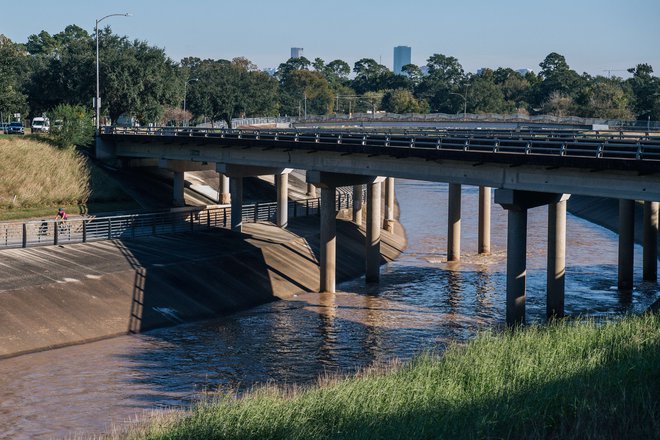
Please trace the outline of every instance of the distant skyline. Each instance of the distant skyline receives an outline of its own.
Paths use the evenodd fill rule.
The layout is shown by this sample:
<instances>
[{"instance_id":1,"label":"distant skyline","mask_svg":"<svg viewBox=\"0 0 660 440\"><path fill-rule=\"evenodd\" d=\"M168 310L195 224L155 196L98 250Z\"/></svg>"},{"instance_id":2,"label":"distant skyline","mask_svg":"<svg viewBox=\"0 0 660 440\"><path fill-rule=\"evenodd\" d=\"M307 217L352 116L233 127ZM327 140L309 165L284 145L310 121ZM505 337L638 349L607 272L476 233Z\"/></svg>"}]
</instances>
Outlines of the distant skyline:
<instances>
[{"instance_id":1,"label":"distant skyline","mask_svg":"<svg viewBox=\"0 0 660 440\"><path fill-rule=\"evenodd\" d=\"M32 0L19 13L2 22L0 32L16 42L26 42L29 35L45 30L51 34L60 33L67 25L76 24L93 34L95 20L111 13L131 13L132 17L111 17L101 23L102 28L109 24L114 33L165 49L168 56L177 62L188 56L226 60L243 55L261 68L275 67L287 60L292 47L304 47L307 59L319 57L325 60L341 59L352 65L361 58L371 58L390 68L393 64L392 51L395 46L410 46L413 51L412 63L422 66L434 52L456 57L467 72L475 72L480 68L510 67L514 69L529 68L538 72L540 63L551 51L563 55L572 69L594 75L629 76L624 70L640 63L652 64L656 75L660 74L660 1L656 0L582 0L528 1L516 0L451 2L439 0L411 0L404 4L390 0L381 0L377 3L342 0L319 3L297 0L234 2L219 4L210 0L190 0L183 2L168 0L115 0L108 2L73 0Z\"/></svg>"}]
</instances>

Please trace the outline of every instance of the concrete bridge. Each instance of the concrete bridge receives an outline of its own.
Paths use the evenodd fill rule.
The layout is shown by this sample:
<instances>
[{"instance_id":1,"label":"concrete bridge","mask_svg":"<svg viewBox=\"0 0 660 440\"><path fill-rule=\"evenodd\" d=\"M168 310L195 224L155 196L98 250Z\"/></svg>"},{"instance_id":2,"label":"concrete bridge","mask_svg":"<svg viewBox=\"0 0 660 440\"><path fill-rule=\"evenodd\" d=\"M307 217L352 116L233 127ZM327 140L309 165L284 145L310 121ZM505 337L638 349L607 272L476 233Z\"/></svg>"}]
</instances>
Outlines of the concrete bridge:
<instances>
[{"instance_id":1,"label":"concrete bridge","mask_svg":"<svg viewBox=\"0 0 660 440\"><path fill-rule=\"evenodd\" d=\"M278 206L277 225L286 227L287 176L291 169L307 170L307 184L321 188L321 291L333 292L335 288L335 189L341 186L354 186L354 220L361 223L362 201L359 186L367 185L366 215L367 237L366 280L370 282L379 280L379 236L382 223L386 228L393 219L393 177L449 183L447 261L460 261L461 185L479 185L479 253L490 252L490 222L491 188L495 188L495 201L508 211L507 252L507 324L525 322L527 210L548 204L548 255L547 316L562 316L564 312L566 201L572 194L620 198L619 253L618 286L627 293L633 289L634 201L644 201L644 279L657 280L658 202L660 198L660 136L628 136L618 133L579 134L565 131L512 133L468 131L463 132L407 130L380 132L341 130L223 130L184 128L125 129L108 127L97 138L97 157L101 159L120 159L130 165L158 164L174 171L174 204L183 204L183 172L212 168L220 173L220 190L223 203L231 200L233 212L241 212L243 177L269 174L276 175ZM381 222L381 182L385 182L385 219ZM240 232L241 220L232 218L232 228Z\"/></svg>"}]
</instances>

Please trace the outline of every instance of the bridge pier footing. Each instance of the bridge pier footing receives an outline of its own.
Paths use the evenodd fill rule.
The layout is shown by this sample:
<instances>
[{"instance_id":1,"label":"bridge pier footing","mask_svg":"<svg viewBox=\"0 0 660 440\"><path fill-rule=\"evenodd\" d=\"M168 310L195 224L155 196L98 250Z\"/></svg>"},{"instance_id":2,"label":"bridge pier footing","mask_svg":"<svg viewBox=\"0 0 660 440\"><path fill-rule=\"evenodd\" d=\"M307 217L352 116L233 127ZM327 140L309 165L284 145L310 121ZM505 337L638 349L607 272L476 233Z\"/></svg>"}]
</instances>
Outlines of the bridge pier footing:
<instances>
[{"instance_id":1,"label":"bridge pier footing","mask_svg":"<svg viewBox=\"0 0 660 440\"><path fill-rule=\"evenodd\" d=\"M381 223L380 219L381 205L381 183L369 183L367 186L367 213L366 236L366 283L379 282L380 262L381 255L380 252L380 228Z\"/></svg>"},{"instance_id":2,"label":"bridge pier footing","mask_svg":"<svg viewBox=\"0 0 660 440\"><path fill-rule=\"evenodd\" d=\"M657 281L658 251L659 212L660 203L647 201L644 204L643 235L643 279L646 281Z\"/></svg>"},{"instance_id":3,"label":"bridge pier footing","mask_svg":"<svg viewBox=\"0 0 660 440\"><path fill-rule=\"evenodd\" d=\"M620 199L619 202L619 233L618 256L618 290L626 292L631 292L633 287L634 256L634 217L635 200Z\"/></svg>"},{"instance_id":4,"label":"bridge pier footing","mask_svg":"<svg viewBox=\"0 0 660 440\"><path fill-rule=\"evenodd\" d=\"M447 247L447 260L450 262L460 260L461 244L461 184L449 183L448 192L448 224Z\"/></svg>"}]
</instances>

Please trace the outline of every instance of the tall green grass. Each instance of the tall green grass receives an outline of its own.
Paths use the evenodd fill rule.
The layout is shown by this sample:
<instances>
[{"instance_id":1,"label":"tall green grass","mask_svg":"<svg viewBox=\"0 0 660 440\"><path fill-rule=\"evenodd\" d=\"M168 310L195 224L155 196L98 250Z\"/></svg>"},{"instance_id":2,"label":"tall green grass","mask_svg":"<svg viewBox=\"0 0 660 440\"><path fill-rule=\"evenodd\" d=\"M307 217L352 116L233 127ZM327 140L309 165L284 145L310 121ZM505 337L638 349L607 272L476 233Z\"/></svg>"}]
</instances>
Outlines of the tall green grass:
<instances>
[{"instance_id":1,"label":"tall green grass","mask_svg":"<svg viewBox=\"0 0 660 440\"><path fill-rule=\"evenodd\" d=\"M85 212L87 205L98 206L98 210L103 210L104 206L111 206L115 209L133 209L137 206L112 178L89 162L87 158L75 149L59 149L37 138L29 136L7 136L0 138L0 219L14 219L38 216L54 216L58 206L66 207L70 213L75 213L77 209Z\"/></svg>"},{"instance_id":2,"label":"tall green grass","mask_svg":"<svg viewBox=\"0 0 660 440\"><path fill-rule=\"evenodd\" d=\"M307 389L288 390L271 387L256 390L244 397L220 396L198 405L189 412L171 413L125 435L129 438L174 439L466 439L497 438L546 439L659 439L660 427L660 321L657 315L645 315L605 324L564 322L500 334L484 333L466 345L449 347L443 355L424 354L407 365L369 371L357 376Z\"/></svg>"}]
</instances>

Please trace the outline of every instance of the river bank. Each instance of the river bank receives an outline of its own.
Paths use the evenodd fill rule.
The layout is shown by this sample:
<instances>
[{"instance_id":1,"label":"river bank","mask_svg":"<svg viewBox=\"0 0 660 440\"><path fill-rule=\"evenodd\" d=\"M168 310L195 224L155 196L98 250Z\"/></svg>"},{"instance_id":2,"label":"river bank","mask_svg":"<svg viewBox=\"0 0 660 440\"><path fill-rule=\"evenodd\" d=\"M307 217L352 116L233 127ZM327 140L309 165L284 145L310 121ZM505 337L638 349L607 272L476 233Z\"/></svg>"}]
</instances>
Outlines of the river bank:
<instances>
[{"instance_id":1,"label":"river bank","mask_svg":"<svg viewBox=\"0 0 660 440\"><path fill-rule=\"evenodd\" d=\"M190 234L175 234L122 241L116 240L74 245L7 250L0 252L0 262L5 273L0 285L0 358L75 344L223 315L305 291L318 291L318 217L294 219L286 231L266 223L245 224L242 236L225 230ZM337 220L337 281L344 281L361 275L364 270L364 231L349 221ZM382 232L381 263L393 261L407 245L404 231L398 223L394 234Z\"/></svg>"}]
</instances>

